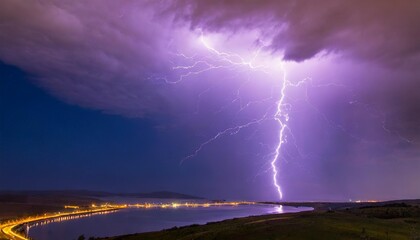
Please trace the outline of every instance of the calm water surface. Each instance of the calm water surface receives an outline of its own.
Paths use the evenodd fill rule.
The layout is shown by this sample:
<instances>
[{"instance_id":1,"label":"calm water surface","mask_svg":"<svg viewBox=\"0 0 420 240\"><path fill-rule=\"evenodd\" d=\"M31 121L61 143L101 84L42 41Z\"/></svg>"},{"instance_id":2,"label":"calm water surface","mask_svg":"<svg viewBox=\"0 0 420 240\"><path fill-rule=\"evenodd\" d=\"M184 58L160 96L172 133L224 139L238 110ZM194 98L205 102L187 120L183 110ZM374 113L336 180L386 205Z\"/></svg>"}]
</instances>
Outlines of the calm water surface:
<instances>
[{"instance_id":1,"label":"calm water surface","mask_svg":"<svg viewBox=\"0 0 420 240\"><path fill-rule=\"evenodd\" d=\"M39 240L71 240L75 239L82 234L87 238L91 236L99 237L112 236L143 232L154 231L170 228L176 226L182 226L194 224L204 224L208 222L255 215L260 215L279 212L279 206L263 205L244 205L242 206L227 206L219 207L197 208L157 209L125 209L109 214L99 215L43 225L30 228L29 235L32 239ZM303 207L297 208L284 206L281 210L285 213L311 210L311 208Z\"/></svg>"}]
</instances>

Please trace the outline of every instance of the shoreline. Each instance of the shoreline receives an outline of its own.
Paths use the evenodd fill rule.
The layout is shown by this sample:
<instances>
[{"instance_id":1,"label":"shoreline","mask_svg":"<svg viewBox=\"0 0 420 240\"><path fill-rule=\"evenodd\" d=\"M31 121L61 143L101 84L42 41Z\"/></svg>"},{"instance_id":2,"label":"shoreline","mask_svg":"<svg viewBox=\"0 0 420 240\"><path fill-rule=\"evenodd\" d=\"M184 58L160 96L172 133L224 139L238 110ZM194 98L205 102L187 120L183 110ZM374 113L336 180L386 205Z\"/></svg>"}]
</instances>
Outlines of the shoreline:
<instances>
[{"instance_id":1,"label":"shoreline","mask_svg":"<svg viewBox=\"0 0 420 240\"><path fill-rule=\"evenodd\" d=\"M355 237L375 235L369 239L386 239L392 235L392 239L403 239L410 235L420 238L420 200L400 200L398 201L370 203L372 202L358 203L351 202L343 203L305 202L252 202L252 204L258 204L297 207L309 207L313 210L288 213L276 213L228 219L215 222L210 222L201 225L195 224L156 231L111 237L93 238L99 240L178 239L198 239L221 239L213 236L222 236L228 239L259 239L260 235L266 237L260 239L276 239L277 237L292 236L288 239L307 239L301 237L321 233L320 236L335 237L345 235ZM92 206L86 209L68 212L51 213L0 223L0 239L25 240L30 239L21 235L17 229L25 224L36 223L43 221L52 221L58 218L66 218L88 214L120 210L125 208L146 207L174 208L183 207L183 204L171 203L173 204L157 205L140 204L130 205L112 205ZM289 226L299 226L295 232L290 232ZM229 204L238 205L237 201ZM224 203L213 203L221 206ZM418 228L418 232L410 230ZM251 202L241 202L246 205ZM343 228L348 230L343 232Z\"/></svg>"},{"instance_id":2,"label":"shoreline","mask_svg":"<svg viewBox=\"0 0 420 240\"><path fill-rule=\"evenodd\" d=\"M55 212L45 213L42 215L38 215L15 219L1 222L0 227L0 240L4 238L15 240L30 240L27 236L22 235L17 229L25 225L33 224L36 227L38 223L43 224L44 221L46 225L47 223L64 220L70 220L76 217L83 217L83 215L88 215L95 214L112 212L123 209L132 208L142 208L146 209L153 208L160 208L164 209L169 208L174 208L174 209L182 207L189 208L227 206L249 205L260 204L255 202L248 202L242 201L240 202L216 202L194 203L190 202L180 203L173 202L173 203L163 203L158 204L152 203L130 204L131 205L125 204L116 205L110 204L104 204L97 207L94 203L89 207L69 212ZM80 207L76 205L66 205L63 209L79 209Z\"/></svg>"},{"instance_id":3,"label":"shoreline","mask_svg":"<svg viewBox=\"0 0 420 240\"><path fill-rule=\"evenodd\" d=\"M109 207L100 207L96 209L93 208L89 209L70 212L47 213L43 215L39 216L34 216L16 220L8 221L0 225L0 231L3 236L0 235L0 237L5 237L14 240L29 240L29 238L20 234L20 233L15 230L25 224L35 223L37 222L67 217L76 216L87 214L102 213L124 209L126 207L118 206L111 206Z\"/></svg>"}]
</instances>

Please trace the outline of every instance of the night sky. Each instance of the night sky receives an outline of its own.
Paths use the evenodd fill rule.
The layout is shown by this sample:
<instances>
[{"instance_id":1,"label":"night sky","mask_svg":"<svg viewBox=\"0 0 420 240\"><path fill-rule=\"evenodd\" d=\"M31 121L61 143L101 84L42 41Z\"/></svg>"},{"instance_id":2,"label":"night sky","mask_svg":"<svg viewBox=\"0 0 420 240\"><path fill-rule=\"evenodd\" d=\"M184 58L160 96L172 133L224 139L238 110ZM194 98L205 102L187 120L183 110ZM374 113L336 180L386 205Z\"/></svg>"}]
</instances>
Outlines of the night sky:
<instances>
[{"instance_id":1,"label":"night sky","mask_svg":"<svg viewBox=\"0 0 420 240\"><path fill-rule=\"evenodd\" d=\"M283 200L352 200L420 198L420 0L319 1L236 0L82 1L38 1L6 0L0 2L0 190L35 190L80 189L119 192L173 191L216 199L279 200L273 179L272 160L278 173L275 179L283 191Z\"/></svg>"}]
</instances>

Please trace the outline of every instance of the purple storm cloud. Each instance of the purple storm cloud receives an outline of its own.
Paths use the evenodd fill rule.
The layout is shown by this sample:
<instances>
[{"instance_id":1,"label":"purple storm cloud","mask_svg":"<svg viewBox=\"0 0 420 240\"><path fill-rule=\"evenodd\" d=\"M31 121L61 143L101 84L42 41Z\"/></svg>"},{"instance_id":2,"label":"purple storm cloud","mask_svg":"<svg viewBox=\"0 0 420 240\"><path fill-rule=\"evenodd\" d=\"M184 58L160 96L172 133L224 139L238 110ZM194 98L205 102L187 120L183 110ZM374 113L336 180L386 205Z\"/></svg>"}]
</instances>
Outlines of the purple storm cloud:
<instances>
[{"instance_id":1,"label":"purple storm cloud","mask_svg":"<svg viewBox=\"0 0 420 240\"><path fill-rule=\"evenodd\" d=\"M286 193L285 200L368 198L372 196L379 198L408 197L419 196L420 140L420 71L417 67L420 63L420 2L407 0L399 1L344 1L326 0L322 5L311 1L176 0L172 1L11 1L2 1L0 11L0 60L7 64L13 65L30 74L34 82L53 95L69 103L131 118L151 118L162 131L176 127L184 129L192 151L184 153L187 158L182 165L201 164L209 168L208 178L217 183L226 182L225 189L220 191L222 197L237 189L244 197L260 199L277 199L277 194L272 187L270 163L278 143L279 126L271 116L276 113L276 105L281 97L282 65L292 86L287 88L285 102L289 117L286 142L281 151L278 164L278 179ZM196 188L211 188L215 186L209 181ZM252 190L244 191L245 185Z\"/></svg>"},{"instance_id":2,"label":"purple storm cloud","mask_svg":"<svg viewBox=\"0 0 420 240\"><path fill-rule=\"evenodd\" d=\"M346 56L355 57L360 59L390 63L408 64L412 61L419 61L420 48L417 41L420 37L419 14L420 3L414 0L398 1L378 1L374 0L362 1L326 0L320 4L316 4L309 0L291 1L283 1L269 0L261 1L221 0L211 1L177 0L179 1L168 1L169 9L175 12L178 18L184 20L193 28L200 28L212 31L222 31L233 32L243 29L258 29L272 39L270 46L271 50L282 52L285 60L301 61L312 58L318 54L339 53Z\"/></svg>"}]
</instances>

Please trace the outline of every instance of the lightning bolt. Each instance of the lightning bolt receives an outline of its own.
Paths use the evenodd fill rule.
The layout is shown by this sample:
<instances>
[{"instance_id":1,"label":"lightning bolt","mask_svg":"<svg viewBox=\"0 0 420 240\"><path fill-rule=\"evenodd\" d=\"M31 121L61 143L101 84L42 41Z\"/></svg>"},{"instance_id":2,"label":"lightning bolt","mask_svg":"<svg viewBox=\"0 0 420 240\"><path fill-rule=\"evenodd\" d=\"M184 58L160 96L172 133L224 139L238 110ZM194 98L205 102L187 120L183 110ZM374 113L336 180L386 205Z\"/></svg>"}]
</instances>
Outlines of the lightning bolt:
<instances>
[{"instance_id":1,"label":"lightning bolt","mask_svg":"<svg viewBox=\"0 0 420 240\"><path fill-rule=\"evenodd\" d=\"M273 106L269 107L264 115L261 117L242 124L227 128L219 132L212 137L200 144L193 153L181 160L181 164L186 160L196 157L202 150L207 145L226 135L235 135L243 129L260 124L269 120L273 120L277 122L279 127L278 134L278 141L271 155L270 163L272 171L272 178L273 184L280 200L284 196L277 178L279 173L278 166L278 160L281 154L282 147L286 142L286 130L288 127L289 116L287 111L290 107L286 102L286 90L288 86L299 86L300 84L292 84L286 80L286 71L282 63L280 66L282 74L279 89L279 95ZM174 54L187 60L194 60L192 64L173 67L173 70L187 70L187 72L182 74L179 79L170 83L174 84L182 82L188 77L206 72L212 70L222 68L231 68L235 66L243 67L255 71L260 71L266 74L270 74L268 70L269 66L262 64L256 65L256 59L265 45L260 46L249 61L238 54L234 54L218 50L209 44L203 33L201 33L199 39L202 44L212 55L218 59L217 64L203 59L197 59L196 56L188 56L182 53ZM245 106L241 105L238 113L255 103L267 101L275 98L272 92L272 96L259 100L248 102ZM240 87L236 93L236 98L230 104L237 101L241 102L240 95Z\"/></svg>"},{"instance_id":2,"label":"lightning bolt","mask_svg":"<svg viewBox=\"0 0 420 240\"><path fill-rule=\"evenodd\" d=\"M286 154L288 154L284 146L290 136L299 156L302 156L301 152L297 145L296 140L288 124L290 118L289 114L292 106L287 96L287 92L290 87L306 87L306 93L304 101L332 127L341 131L353 139L364 140L359 136L353 134L340 124L330 120L321 110L311 103L307 88L319 88L323 87L342 88L350 91L355 98L353 91L343 84L333 83L319 84L315 84L311 78L306 78L296 83L289 81L287 77L287 72L282 62L279 67L281 71L281 76L271 95L262 99L249 101L243 104L240 93L242 86L252 80L248 77L238 88L234 97L229 103L223 106L216 113L222 112L235 103L239 103L240 107L238 114L254 104L262 103L267 101L274 102L266 110L263 116L235 126L224 129L218 132L210 138L200 144L192 153L181 160L181 164L185 161L195 157L208 145L222 137L237 134L243 129L259 125L267 121L275 121L278 126L278 131L277 142L273 150L262 159L269 159L264 166L267 173L271 169L273 185L277 193L280 200L284 197L281 186L278 180L279 176L279 159ZM239 54L222 51L212 46L204 34L200 31L199 41L208 53L208 55L204 56L197 54L190 56L183 53L170 53L175 57L183 59L184 65L179 65L173 64L172 70L180 74L178 78L170 81L165 77L154 77L153 80L162 80L168 84L179 84L188 79L217 69L228 69L232 70L245 69L252 71L259 71L270 76L273 74L272 65L266 64L258 64L257 58L267 45L261 44L248 60ZM397 135L400 139L413 144L411 140L404 137L396 131L388 128L386 120L382 113L377 115L382 117L382 128L390 134ZM211 90L210 88L205 90L198 95L199 100L196 107L196 112L198 114L201 96ZM348 104L363 104L356 100ZM185 62L190 63L185 65Z\"/></svg>"},{"instance_id":3,"label":"lightning bolt","mask_svg":"<svg viewBox=\"0 0 420 240\"><path fill-rule=\"evenodd\" d=\"M271 166L273 173L273 183L279 195L279 199L283 199L283 194L280 186L277 180L278 171L277 168L277 163L280 153L282 147L285 142L285 130L287 127L287 123L289 119L289 116L287 112L283 111L283 105L284 107L286 92L285 94L287 84L286 73L282 64L283 79L282 79L280 99L277 102L277 110L274 115L274 118L278 123L280 127L278 141L278 143L275 149L275 153L273 158L271 162Z\"/></svg>"}]
</instances>

